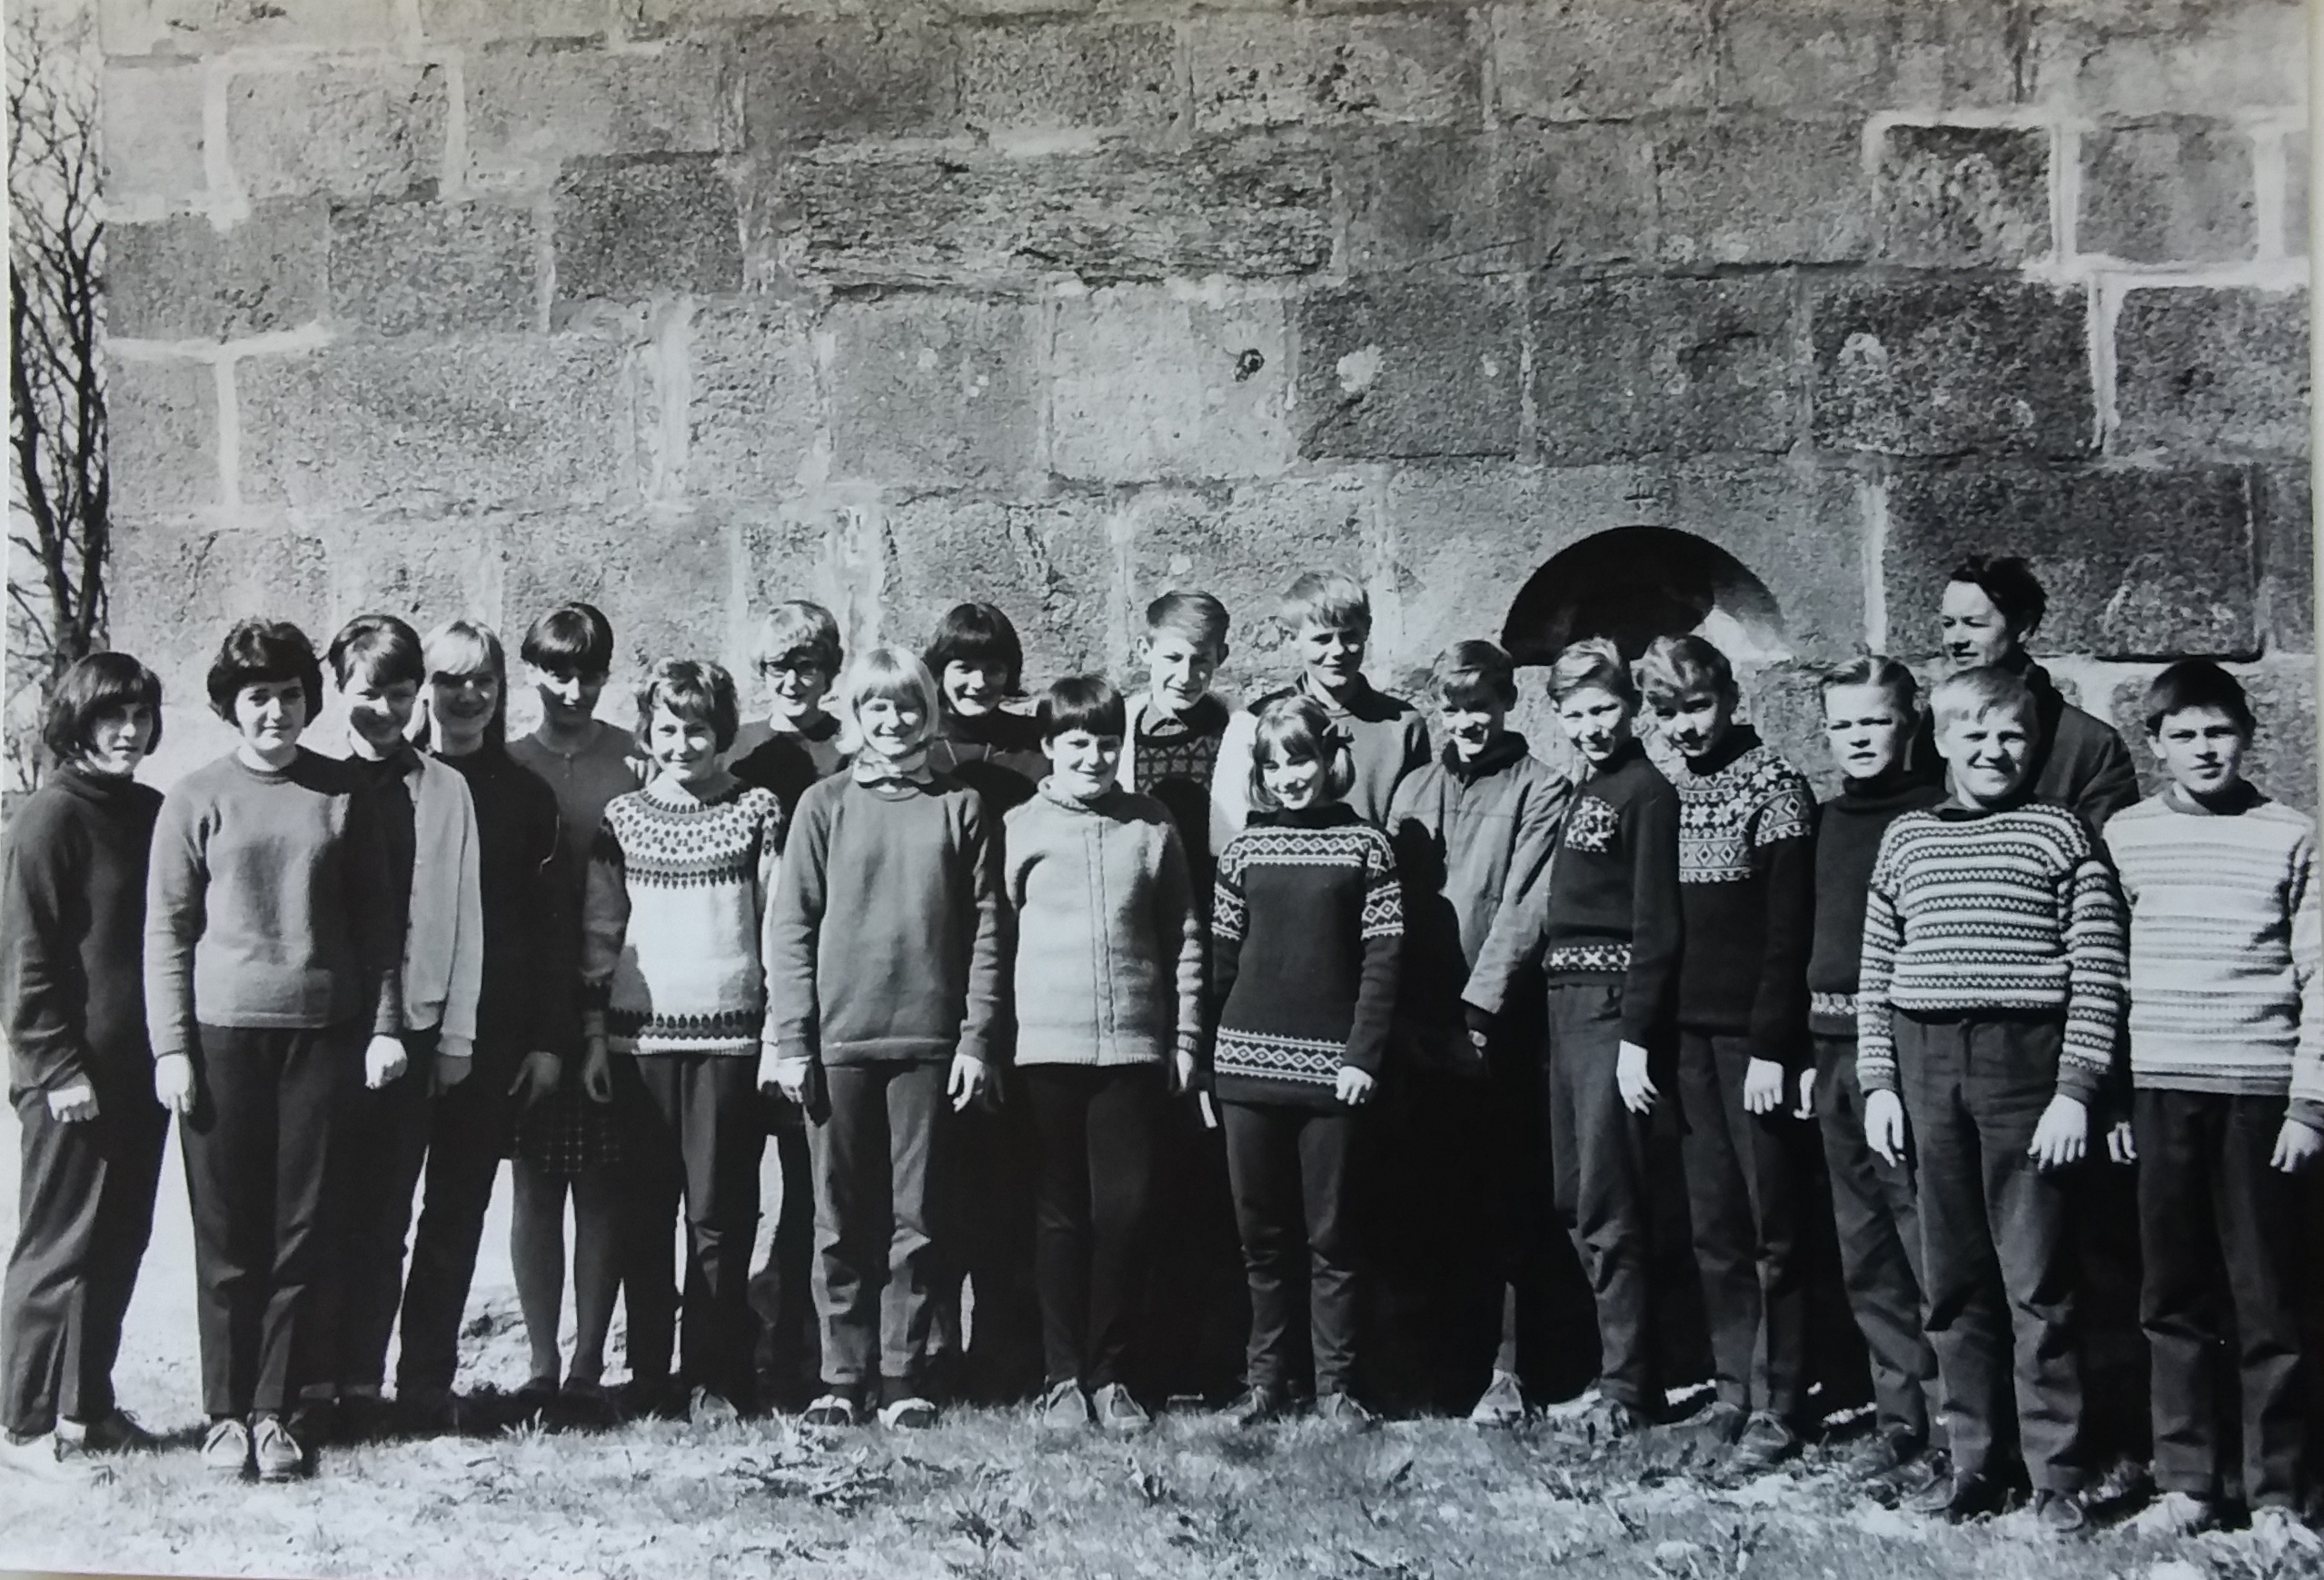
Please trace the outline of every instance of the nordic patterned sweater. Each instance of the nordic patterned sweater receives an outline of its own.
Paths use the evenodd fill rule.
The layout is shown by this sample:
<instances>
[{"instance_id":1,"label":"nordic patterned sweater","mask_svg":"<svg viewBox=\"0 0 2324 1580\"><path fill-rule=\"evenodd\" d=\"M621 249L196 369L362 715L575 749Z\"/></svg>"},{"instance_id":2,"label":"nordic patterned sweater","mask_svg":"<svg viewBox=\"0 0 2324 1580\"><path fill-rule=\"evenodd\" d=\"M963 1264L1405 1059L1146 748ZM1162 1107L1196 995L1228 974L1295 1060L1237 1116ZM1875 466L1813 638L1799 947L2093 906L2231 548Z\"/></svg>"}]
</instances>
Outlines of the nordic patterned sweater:
<instances>
[{"instance_id":1,"label":"nordic patterned sweater","mask_svg":"<svg viewBox=\"0 0 2324 1580\"><path fill-rule=\"evenodd\" d=\"M1752 1055L1795 1069L1811 1061L1804 977L1814 927L1813 795L1805 779L1744 725L1734 725L1713 749L1697 760L1673 759L1666 771L1680 801L1679 871L1684 942L1679 969L1677 1023L1693 1030L1747 1036Z\"/></svg>"},{"instance_id":2,"label":"nordic patterned sweater","mask_svg":"<svg viewBox=\"0 0 2324 1580\"><path fill-rule=\"evenodd\" d=\"M1207 1060L1220 1100L1324 1108L1336 1108L1336 1071L1344 1063L1376 1075L1387 1051L1402 955L1402 899L1392 847L1385 836L1343 802L1297 812L1258 813L1220 855L1214 898L1211 989L1216 1023Z\"/></svg>"},{"instance_id":3,"label":"nordic patterned sweater","mask_svg":"<svg viewBox=\"0 0 2324 1580\"><path fill-rule=\"evenodd\" d=\"M2110 1076L2121 1012L2126 966L2125 927L2113 878L2081 816L2054 802L2032 800L1988 810L1952 804L1901 816L1884 832L1870 880L1858 989L1858 1072L1865 1090L1899 1088L1891 1009L1940 1017L2057 1013L2065 1022L2057 1090L2090 1105Z\"/></svg>"},{"instance_id":4,"label":"nordic patterned sweater","mask_svg":"<svg viewBox=\"0 0 2324 1580\"><path fill-rule=\"evenodd\" d=\"M584 903L582 979L585 1002L601 1013L610 1048L639 1054L757 1055L768 1021L767 926L783 827L781 807L773 793L735 781L707 800L666 785L624 794L609 802L592 853Z\"/></svg>"},{"instance_id":5,"label":"nordic patterned sweater","mask_svg":"<svg viewBox=\"0 0 2324 1580\"><path fill-rule=\"evenodd\" d=\"M2240 794L2210 806L2170 788L2114 816L2104 831L2128 903L2131 980L2129 1018L2130 1070L2134 1087L2275 1097L2289 1094L2295 1118L2324 1129L2324 1001L2318 978L2324 940L2316 881L2316 832L2314 820L2241 785Z\"/></svg>"}]
</instances>

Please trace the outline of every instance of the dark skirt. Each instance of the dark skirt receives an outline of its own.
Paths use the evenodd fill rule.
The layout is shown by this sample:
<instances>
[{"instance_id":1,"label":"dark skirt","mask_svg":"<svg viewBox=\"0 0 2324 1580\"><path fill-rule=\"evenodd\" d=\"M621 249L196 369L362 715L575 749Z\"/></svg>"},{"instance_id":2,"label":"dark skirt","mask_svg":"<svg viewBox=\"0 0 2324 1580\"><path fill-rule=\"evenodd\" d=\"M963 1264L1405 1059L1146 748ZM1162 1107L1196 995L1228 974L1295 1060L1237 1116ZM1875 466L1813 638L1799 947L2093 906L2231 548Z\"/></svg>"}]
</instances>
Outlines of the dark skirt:
<instances>
[{"instance_id":1,"label":"dark skirt","mask_svg":"<svg viewBox=\"0 0 2324 1580\"><path fill-rule=\"evenodd\" d=\"M586 1094L576 1074L570 1074L552 1093L521 1112L514 1126L512 1156L538 1174L558 1178L571 1178L621 1165L626 1153L615 1104L595 1102Z\"/></svg>"}]
</instances>

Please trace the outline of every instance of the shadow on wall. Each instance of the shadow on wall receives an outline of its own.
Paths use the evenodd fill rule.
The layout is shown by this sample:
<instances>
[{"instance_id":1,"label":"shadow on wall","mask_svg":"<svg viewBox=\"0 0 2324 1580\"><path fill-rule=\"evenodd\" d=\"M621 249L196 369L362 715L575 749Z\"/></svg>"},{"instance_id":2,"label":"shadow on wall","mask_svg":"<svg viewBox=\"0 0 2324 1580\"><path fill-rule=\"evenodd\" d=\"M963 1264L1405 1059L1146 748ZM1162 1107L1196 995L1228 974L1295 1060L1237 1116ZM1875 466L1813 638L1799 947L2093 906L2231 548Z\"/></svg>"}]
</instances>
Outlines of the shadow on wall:
<instances>
[{"instance_id":1,"label":"shadow on wall","mask_svg":"<svg viewBox=\"0 0 2324 1580\"><path fill-rule=\"evenodd\" d=\"M1612 637L1626 659L1635 660L1656 637L1697 632L1721 648L1742 668L1783 661L1792 656L1777 600L1746 566L1723 550L1682 530L1633 525L1594 534L1558 552L1536 571L1516 596L1504 627L1503 644L1520 666L1549 664L1567 644L1588 637Z\"/></svg>"}]
</instances>

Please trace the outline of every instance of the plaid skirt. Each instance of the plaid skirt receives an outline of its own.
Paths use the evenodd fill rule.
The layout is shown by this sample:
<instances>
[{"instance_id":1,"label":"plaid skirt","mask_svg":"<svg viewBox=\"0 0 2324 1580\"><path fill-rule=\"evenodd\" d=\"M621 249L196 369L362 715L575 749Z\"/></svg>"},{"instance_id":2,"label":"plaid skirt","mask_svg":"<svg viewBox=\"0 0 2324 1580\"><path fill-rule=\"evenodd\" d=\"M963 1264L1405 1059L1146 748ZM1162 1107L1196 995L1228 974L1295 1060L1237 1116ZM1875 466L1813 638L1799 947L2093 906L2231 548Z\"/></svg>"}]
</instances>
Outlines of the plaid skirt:
<instances>
[{"instance_id":1,"label":"plaid skirt","mask_svg":"<svg viewBox=\"0 0 2324 1580\"><path fill-rule=\"evenodd\" d=\"M520 1112L513 1130L513 1157L541 1175L569 1178L621 1165L625 1156L622 1131L615 1104L596 1102L588 1097L577 1077L568 1077L552 1093Z\"/></svg>"}]
</instances>

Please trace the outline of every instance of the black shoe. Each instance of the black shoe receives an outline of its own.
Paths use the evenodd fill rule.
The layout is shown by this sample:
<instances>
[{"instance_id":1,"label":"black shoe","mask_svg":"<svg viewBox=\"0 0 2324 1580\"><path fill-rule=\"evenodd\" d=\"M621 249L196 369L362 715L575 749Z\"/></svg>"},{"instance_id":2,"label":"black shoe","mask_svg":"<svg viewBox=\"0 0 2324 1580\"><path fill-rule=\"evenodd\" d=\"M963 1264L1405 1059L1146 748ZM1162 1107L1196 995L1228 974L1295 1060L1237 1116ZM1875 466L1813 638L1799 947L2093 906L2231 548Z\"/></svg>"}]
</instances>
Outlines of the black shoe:
<instances>
[{"instance_id":1,"label":"black shoe","mask_svg":"<svg viewBox=\"0 0 2324 1580\"><path fill-rule=\"evenodd\" d=\"M1721 1477L1738 1481L1754 1479L1798 1456L1803 1446L1799 1435L1777 1415L1764 1411L1753 1413L1733 1447L1719 1465Z\"/></svg>"},{"instance_id":2,"label":"black shoe","mask_svg":"<svg viewBox=\"0 0 2324 1580\"><path fill-rule=\"evenodd\" d=\"M1279 1419L1289 1411L1291 1402L1286 1390L1275 1385L1256 1384L1246 1389L1223 1413L1228 1421L1235 1426L1247 1427Z\"/></svg>"},{"instance_id":3,"label":"black shoe","mask_svg":"<svg viewBox=\"0 0 2324 1580\"><path fill-rule=\"evenodd\" d=\"M377 1393L354 1392L343 1394L339 1400L333 1431L328 1439L313 1439L356 1446L382 1441L391 1435L392 1420L389 1404Z\"/></svg>"},{"instance_id":4,"label":"black shoe","mask_svg":"<svg viewBox=\"0 0 2324 1580\"><path fill-rule=\"evenodd\" d=\"M684 1400L684 1395L674 1393L672 1382L667 1377L633 1377L621 1386L617 1393L622 1416L631 1419L660 1417L674 1415L673 1402ZM547 1385L552 1396L556 1386L552 1381Z\"/></svg>"},{"instance_id":5,"label":"black shoe","mask_svg":"<svg viewBox=\"0 0 2324 1580\"><path fill-rule=\"evenodd\" d=\"M2089 1527L2089 1517L2081 1498L2076 1494L2044 1489L2036 1494L2033 1507L2035 1517L2044 1530L2053 1535L2064 1536L2083 1535Z\"/></svg>"},{"instance_id":6,"label":"black shoe","mask_svg":"<svg viewBox=\"0 0 2324 1580\"><path fill-rule=\"evenodd\" d=\"M1900 1429L1880 1431L1859 1446L1846 1462L1846 1474L1853 1480L1864 1483L1893 1476L1922 1454L1923 1443L1920 1437Z\"/></svg>"},{"instance_id":7,"label":"black shoe","mask_svg":"<svg viewBox=\"0 0 2324 1580\"><path fill-rule=\"evenodd\" d=\"M1677 1426L1674 1433L1696 1457L1707 1456L1723 1451L1738 1442L1751 1416L1743 1406L1723 1400L1714 1402L1701 1415Z\"/></svg>"},{"instance_id":8,"label":"black shoe","mask_svg":"<svg viewBox=\"0 0 2324 1580\"><path fill-rule=\"evenodd\" d=\"M1912 1511L1956 1524L2004 1512L2011 1505L2011 1489L2002 1483L1985 1476L1956 1474L1932 1485L1909 1504Z\"/></svg>"},{"instance_id":9,"label":"black shoe","mask_svg":"<svg viewBox=\"0 0 2324 1580\"><path fill-rule=\"evenodd\" d=\"M1906 1460L1889 1472L1867 1483L1867 1490L1876 1498L1892 1505L1909 1504L1928 1493L1934 1486L1951 1482L1952 1466L1948 1452L1944 1448L1932 1446Z\"/></svg>"}]
</instances>

